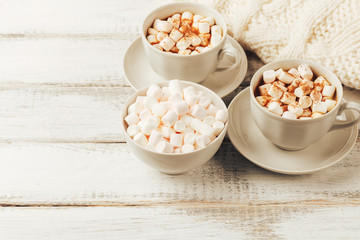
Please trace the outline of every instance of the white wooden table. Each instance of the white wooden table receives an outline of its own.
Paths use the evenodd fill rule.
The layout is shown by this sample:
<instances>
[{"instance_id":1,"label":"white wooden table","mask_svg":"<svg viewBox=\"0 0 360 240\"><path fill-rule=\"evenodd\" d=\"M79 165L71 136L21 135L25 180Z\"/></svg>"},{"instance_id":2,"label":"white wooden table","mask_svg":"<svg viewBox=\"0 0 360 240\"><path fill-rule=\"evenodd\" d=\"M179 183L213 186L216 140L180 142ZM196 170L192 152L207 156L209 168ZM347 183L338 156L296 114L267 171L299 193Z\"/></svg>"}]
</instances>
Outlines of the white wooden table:
<instances>
[{"instance_id":1,"label":"white wooden table","mask_svg":"<svg viewBox=\"0 0 360 240\"><path fill-rule=\"evenodd\" d=\"M57 1L35 0L29 1L11 0L0 2L0 223L0 239L277 239L359 239L360 229L360 139L346 158L335 166L311 175L291 176L276 174L257 167L238 153L227 138L216 155L205 165L187 174L179 176L168 176L149 168L131 155L121 132L119 118L123 103L134 91L126 81L122 69L123 56L126 49L138 35L138 26L144 14L164 1L147 0L137 1L115 0L67 0ZM248 73L243 84L224 100L228 105L234 96L249 84L250 77L263 64L253 53L247 52L249 63ZM345 99L360 102L360 91L345 88Z\"/></svg>"}]
</instances>

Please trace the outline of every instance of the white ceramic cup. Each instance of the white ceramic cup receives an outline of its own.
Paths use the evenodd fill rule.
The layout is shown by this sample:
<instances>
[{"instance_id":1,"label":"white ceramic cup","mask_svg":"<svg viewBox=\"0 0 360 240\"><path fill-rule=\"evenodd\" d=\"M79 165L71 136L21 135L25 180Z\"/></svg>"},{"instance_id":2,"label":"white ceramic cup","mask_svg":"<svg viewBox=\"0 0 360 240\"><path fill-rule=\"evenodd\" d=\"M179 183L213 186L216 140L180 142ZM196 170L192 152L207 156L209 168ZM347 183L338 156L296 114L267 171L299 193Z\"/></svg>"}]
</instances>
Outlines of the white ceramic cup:
<instances>
[{"instance_id":1,"label":"white ceramic cup","mask_svg":"<svg viewBox=\"0 0 360 240\"><path fill-rule=\"evenodd\" d=\"M305 60L282 60L269 63L259 69L254 75L251 80L250 87L250 104L252 116L257 126L265 137L278 147L287 150L299 150L304 148L321 139L324 135L330 131L346 128L358 123L360 120L360 105L356 103L352 102L341 103L343 96L343 89L340 81L335 74L323 66L314 62ZM324 76L330 83L336 87L337 104L331 111L318 118L304 120L294 119L286 119L276 115L268 111L257 102L255 96L255 90L262 78L263 72L271 69L275 70L281 68L288 70L293 67L296 68L302 64L308 64L316 76ZM343 111L350 109L359 112L356 119L350 119L342 120L336 119Z\"/></svg>"},{"instance_id":2,"label":"white ceramic cup","mask_svg":"<svg viewBox=\"0 0 360 240\"><path fill-rule=\"evenodd\" d=\"M125 103L122 110L121 116L122 130L131 151L136 157L148 165L166 174L181 174L198 167L212 158L219 148L226 134L228 124L228 120L225 124L224 128L217 138L208 145L204 147L188 153L161 153L149 150L139 145L128 135L126 130L128 126L124 119L127 115L127 110L130 105L135 102L136 98L139 96L145 96L148 88L146 87L135 92ZM185 81L179 81L183 87L193 86L197 90L204 91L211 100L214 105L218 108L227 110L226 105L218 95L209 89L198 84ZM168 86L168 82L165 81L158 84L160 87Z\"/></svg>"},{"instance_id":3,"label":"white ceramic cup","mask_svg":"<svg viewBox=\"0 0 360 240\"><path fill-rule=\"evenodd\" d=\"M141 33L143 45L148 62L153 70L167 80L174 79L180 79L197 83L206 79L206 77L215 72L229 71L240 65L241 58L239 52L231 46L224 46L225 44L227 33L227 27L226 22L222 15L213 9L205 5L197 3L190 3L181 2L175 3L167 4L155 9L146 16L141 27ZM188 10L194 14L199 14L203 16L210 16L214 18L216 25L220 25L222 27L223 37L219 43L208 50L196 55L180 55L169 52L160 51L152 46L146 38L148 28L151 27L155 19L164 19L176 13L181 13ZM218 67L220 61L225 54L230 54L235 58L235 62L231 65L226 67Z\"/></svg>"}]
</instances>

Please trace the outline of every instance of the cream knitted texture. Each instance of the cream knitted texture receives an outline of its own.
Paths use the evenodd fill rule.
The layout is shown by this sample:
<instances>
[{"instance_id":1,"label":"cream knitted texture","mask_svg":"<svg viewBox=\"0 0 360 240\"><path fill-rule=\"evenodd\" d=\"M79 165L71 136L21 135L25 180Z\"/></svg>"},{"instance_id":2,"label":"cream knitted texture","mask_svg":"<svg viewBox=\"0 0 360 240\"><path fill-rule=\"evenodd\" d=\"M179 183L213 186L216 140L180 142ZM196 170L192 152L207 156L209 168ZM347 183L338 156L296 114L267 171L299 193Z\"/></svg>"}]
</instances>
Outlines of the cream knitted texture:
<instances>
[{"instance_id":1,"label":"cream knitted texture","mask_svg":"<svg viewBox=\"0 0 360 240\"><path fill-rule=\"evenodd\" d=\"M355 88L360 89L360 0L354 0L242 0L198 0L211 6L223 14L227 21L229 29L229 34L239 41L242 46L253 51L266 63L277 59L292 58L313 60L331 69L340 79L344 85Z\"/></svg>"}]
</instances>

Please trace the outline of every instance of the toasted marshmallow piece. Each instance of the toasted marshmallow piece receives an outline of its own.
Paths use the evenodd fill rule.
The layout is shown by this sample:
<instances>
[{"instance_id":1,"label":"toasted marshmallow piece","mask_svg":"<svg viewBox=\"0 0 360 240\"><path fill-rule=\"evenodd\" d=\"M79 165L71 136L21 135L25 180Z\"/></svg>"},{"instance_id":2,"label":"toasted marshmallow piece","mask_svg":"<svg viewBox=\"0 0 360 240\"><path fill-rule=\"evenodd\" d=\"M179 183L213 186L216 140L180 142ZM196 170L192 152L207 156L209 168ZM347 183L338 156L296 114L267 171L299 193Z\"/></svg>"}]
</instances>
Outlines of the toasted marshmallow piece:
<instances>
[{"instance_id":1,"label":"toasted marshmallow piece","mask_svg":"<svg viewBox=\"0 0 360 240\"><path fill-rule=\"evenodd\" d=\"M331 111L335 106L337 103L337 101L333 100L331 100L327 99L326 101L325 99L325 103L327 106L327 112Z\"/></svg>"},{"instance_id":2,"label":"toasted marshmallow piece","mask_svg":"<svg viewBox=\"0 0 360 240\"><path fill-rule=\"evenodd\" d=\"M205 117L203 121L204 123L210 125L208 126L212 126L216 121L216 119L212 116L209 116Z\"/></svg>"},{"instance_id":3,"label":"toasted marshmallow piece","mask_svg":"<svg viewBox=\"0 0 360 240\"><path fill-rule=\"evenodd\" d=\"M136 113L131 113L127 115L124 120L126 121L126 122L129 126L132 125L136 125L140 120L140 119Z\"/></svg>"},{"instance_id":4,"label":"toasted marshmallow piece","mask_svg":"<svg viewBox=\"0 0 360 240\"><path fill-rule=\"evenodd\" d=\"M206 108L210 105L211 101L211 99L209 97L205 96L204 96L200 98L198 104L203 107Z\"/></svg>"},{"instance_id":5,"label":"toasted marshmallow piece","mask_svg":"<svg viewBox=\"0 0 360 240\"><path fill-rule=\"evenodd\" d=\"M193 118L192 116L185 114L181 116L180 120L184 122L186 127L189 127L190 125L190 123Z\"/></svg>"},{"instance_id":6,"label":"toasted marshmallow piece","mask_svg":"<svg viewBox=\"0 0 360 240\"><path fill-rule=\"evenodd\" d=\"M183 144L182 145L183 141L183 134L172 134L170 137L170 143L175 147L181 147Z\"/></svg>"},{"instance_id":7,"label":"toasted marshmallow piece","mask_svg":"<svg viewBox=\"0 0 360 240\"><path fill-rule=\"evenodd\" d=\"M189 144L184 144L181 148L181 152L183 153L187 153L195 151L195 149L193 145Z\"/></svg>"},{"instance_id":8,"label":"toasted marshmallow piece","mask_svg":"<svg viewBox=\"0 0 360 240\"><path fill-rule=\"evenodd\" d=\"M148 141L145 135L141 132L137 133L133 138L134 142L138 144L143 147L145 147L148 143Z\"/></svg>"},{"instance_id":9,"label":"toasted marshmallow piece","mask_svg":"<svg viewBox=\"0 0 360 240\"><path fill-rule=\"evenodd\" d=\"M215 20L211 17L206 17L202 19L198 22L201 23L206 22L210 25L208 26L213 26L215 24Z\"/></svg>"},{"instance_id":10,"label":"toasted marshmallow piece","mask_svg":"<svg viewBox=\"0 0 360 240\"><path fill-rule=\"evenodd\" d=\"M173 15L173 16L167 19L167 21L171 23L173 28L178 29L179 29L180 25L180 16L179 18L173 17L176 15Z\"/></svg>"},{"instance_id":11,"label":"toasted marshmallow piece","mask_svg":"<svg viewBox=\"0 0 360 240\"><path fill-rule=\"evenodd\" d=\"M178 120L178 114L172 110L170 110L161 118L163 119L161 119L164 125L170 127Z\"/></svg>"},{"instance_id":12,"label":"toasted marshmallow piece","mask_svg":"<svg viewBox=\"0 0 360 240\"><path fill-rule=\"evenodd\" d=\"M155 44L159 42L159 41L155 35L149 35L148 34L147 39L150 44Z\"/></svg>"},{"instance_id":13,"label":"toasted marshmallow piece","mask_svg":"<svg viewBox=\"0 0 360 240\"><path fill-rule=\"evenodd\" d=\"M173 109L178 115L182 115L188 113L189 111L188 105L187 105L185 101L181 100L182 101L178 101L173 104Z\"/></svg>"},{"instance_id":14,"label":"toasted marshmallow piece","mask_svg":"<svg viewBox=\"0 0 360 240\"><path fill-rule=\"evenodd\" d=\"M313 89L314 88L314 84L313 81L307 79L303 79L300 83L299 86L301 86L305 85L309 86L310 89Z\"/></svg>"},{"instance_id":15,"label":"toasted marshmallow piece","mask_svg":"<svg viewBox=\"0 0 360 240\"><path fill-rule=\"evenodd\" d=\"M318 102L322 100L322 94L320 92L313 90L312 92L311 90L310 97L313 101Z\"/></svg>"},{"instance_id":16,"label":"toasted marshmallow piece","mask_svg":"<svg viewBox=\"0 0 360 240\"><path fill-rule=\"evenodd\" d=\"M149 118L151 115L152 117L152 113L147 109L144 109L141 113L140 111L139 117L141 120L145 120Z\"/></svg>"},{"instance_id":17,"label":"toasted marshmallow piece","mask_svg":"<svg viewBox=\"0 0 360 240\"><path fill-rule=\"evenodd\" d=\"M281 116L283 114L283 110L278 102L271 102L268 106L269 111L277 115Z\"/></svg>"},{"instance_id":18,"label":"toasted marshmallow piece","mask_svg":"<svg viewBox=\"0 0 360 240\"><path fill-rule=\"evenodd\" d=\"M327 112L327 104L324 102L313 102L312 107L312 111L315 113L316 112L324 114Z\"/></svg>"},{"instance_id":19,"label":"toasted marshmallow piece","mask_svg":"<svg viewBox=\"0 0 360 240\"><path fill-rule=\"evenodd\" d=\"M160 44L155 44L152 46L161 51L163 51L163 49Z\"/></svg>"},{"instance_id":20,"label":"toasted marshmallow piece","mask_svg":"<svg viewBox=\"0 0 360 240\"><path fill-rule=\"evenodd\" d=\"M193 133L187 133L186 135L185 133L184 140L184 144L194 145L196 141L196 135Z\"/></svg>"},{"instance_id":21,"label":"toasted marshmallow piece","mask_svg":"<svg viewBox=\"0 0 360 240\"><path fill-rule=\"evenodd\" d=\"M156 36L156 37L158 40L159 41L163 40L164 38L170 36L168 34L163 32L159 32Z\"/></svg>"},{"instance_id":22,"label":"toasted marshmallow piece","mask_svg":"<svg viewBox=\"0 0 360 240\"><path fill-rule=\"evenodd\" d=\"M300 82L302 81L301 78L294 78L294 80L292 82L287 88L289 92L294 92L297 87L299 87Z\"/></svg>"},{"instance_id":23,"label":"toasted marshmallow piece","mask_svg":"<svg viewBox=\"0 0 360 240\"><path fill-rule=\"evenodd\" d=\"M191 118L190 127L191 128L197 132L199 132L201 128L203 123L202 122L202 121L196 118L193 118L192 120Z\"/></svg>"},{"instance_id":24,"label":"toasted marshmallow piece","mask_svg":"<svg viewBox=\"0 0 360 240\"><path fill-rule=\"evenodd\" d=\"M150 85L146 93L147 96L150 97L154 98L158 100L160 99L162 94L162 90L158 85L154 84Z\"/></svg>"},{"instance_id":25,"label":"toasted marshmallow piece","mask_svg":"<svg viewBox=\"0 0 360 240\"><path fill-rule=\"evenodd\" d=\"M212 104L210 104L207 109L208 114L209 116L213 116L215 117L217 112L219 109L215 106Z\"/></svg>"},{"instance_id":26,"label":"toasted marshmallow piece","mask_svg":"<svg viewBox=\"0 0 360 240\"><path fill-rule=\"evenodd\" d=\"M176 42L182 38L183 37L183 33L182 33L177 29L174 28L170 33L170 35L169 35L172 40Z\"/></svg>"},{"instance_id":27,"label":"toasted marshmallow piece","mask_svg":"<svg viewBox=\"0 0 360 240\"><path fill-rule=\"evenodd\" d=\"M276 78L275 71L273 70L269 70L264 72L263 73L263 81L266 83L270 83L274 82Z\"/></svg>"},{"instance_id":28,"label":"toasted marshmallow piece","mask_svg":"<svg viewBox=\"0 0 360 240\"><path fill-rule=\"evenodd\" d=\"M200 20L199 25L199 32L205 34L205 33L209 33L210 31L210 26L208 22L201 22Z\"/></svg>"},{"instance_id":29,"label":"toasted marshmallow piece","mask_svg":"<svg viewBox=\"0 0 360 240\"><path fill-rule=\"evenodd\" d=\"M150 117L144 121L141 121L144 123L141 126L141 131L146 135L150 135L152 131L156 129L159 125L159 120L156 116L152 116Z\"/></svg>"},{"instance_id":30,"label":"toasted marshmallow piece","mask_svg":"<svg viewBox=\"0 0 360 240\"><path fill-rule=\"evenodd\" d=\"M181 55L185 56L186 55L191 55L192 51L188 49L184 49L186 50L179 50L178 54Z\"/></svg>"},{"instance_id":31,"label":"toasted marshmallow piece","mask_svg":"<svg viewBox=\"0 0 360 240\"><path fill-rule=\"evenodd\" d=\"M311 116L311 118L318 118L324 115L323 113L318 112L314 112Z\"/></svg>"},{"instance_id":32,"label":"toasted marshmallow piece","mask_svg":"<svg viewBox=\"0 0 360 240\"><path fill-rule=\"evenodd\" d=\"M299 103L295 102L288 105L288 111L293 113L298 117L302 116L303 112L303 108L301 107Z\"/></svg>"},{"instance_id":33,"label":"toasted marshmallow piece","mask_svg":"<svg viewBox=\"0 0 360 240\"><path fill-rule=\"evenodd\" d=\"M165 113L166 113L168 109L165 103L163 102L159 102L161 103L157 103L152 106L151 110L153 114L158 116L163 117Z\"/></svg>"},{"instance_id":34,"label":"toasted marshmallow piece","mask_svg":"<svg viewBox=\"0 0 360 240\"><path fill-rule=\"evenodd\" d=\"M289 119L297 119L297 117L294 113L289 111L285 111L282 115L282 117Z\"/></svg>"},{"instance_id":35,"label":"toasted marshmallow piece","mask_svg":"<svg viewBox=\"0 0 360 240\"><path fill-rule=\"evenodd\" d=\"M160 141L156 146L156 151L162 153L173 153L173 149L174 151L172 144L168 143L169 142L162 140L164 141Z\"/></svg>"},{"instance_id":36,"label":"toasted marshmallow piece","mask_svg":"<svg viewBox=\"0 0 360 240\"><path fill-rule=\"evenodd\" d=\"M190 114L194 117L200 120L202 120L207 116L207 112L205 108L197 104L196 104L190 108Z\"/></svg>"},{"instance_id":37,"label":"toasted marshmallow piece","mask_svg":"<svg viewBox=\"0 0 360 240\"><path fill-rule=\"evenodd\" d=\"M290 104L296 101L296 95L292 93L288 92L284 92L280 100L282 103L286 104Z\"/></svg>"},{"instance_id":38,"label":"toasted marshmallow piece","mask_svg":"<svg viewBox=\"0 0 360 240\"><path fill-rule=\"evenodd\" d=\"M290 68L292 69L288 70L288 74L289 73L295 77L298 78L300 77L300 74L296 68Z\"/></svg>"},{"instance_id":39,"label":"toasted marshmallow piece","mask_svg":"<svg viewBox=\"0 0 360 240\"><path fill-rule=\"evenodd\" d=\"M128 125L127 132L127 133L130 137L134 137L136 134L140 132L140 129L138 125L130 125L129 127Z\"/></svg>"},{"instance_id":40,"label":"toasted marshmallow piece","mask_svg":"<svg viewBox=\"0 0 360 240\"><path fill-rule=\"evenodd\" d=\"M200 45L201 44L201 40L200 37L196 36L198 35L192 34L194 35L191 35L188 37L191 42L191 45L195 47Z\"/></svg>"},{"instance_id":41,"label":"toasted marshmallow piece","mask_svg":"<svg viewBox=\"0 0 360 240\"><path fill-rule=\"evenodd\" d=\"M323 90L322 92L323 96L329 97L333 97L333 96L335 92L335 86L324 86Z\"/></svg>"},{"instance_id":42,"label":"toasted marshmallow piece","mask_svg":"<svg viewBox=\"0 0 360 240\"><path fill-rule=\"evenodd\" d=\"M226 122L228 115L228 114L227 110L221 109L219 110L218 110L216 114L215 119L224 123Z\"/></svg>"},{"instance_id":43,"label":"toasted marshmallow piece","mask_svg":"<svg viewBox=\"0 0 360 240\"><path fill-rule=\"evenodd\" d=\"M294 93L297 97L301 98L300 97L308 95L311 91L310 87L306 85L302 85L304 86L299 86L299 87L295 89Z\"/></svg>"},{"instance_id":44,"label":"toasted marshmallow piece","mask_svg":"<svg viewBox=\"0 0 360 240\"><path fill-rule=\"evenodd\" d=\"M155 26L155 24L154 22L154 27L157 31L162 32L169 33L172 29L173 27L171 23L167 21L163 21L161 20L157 22Z\"/></svg>"},{"instance_id":45,"label":"toasted marshmallow piece","mask_svg":"<svg viewBox=\"0 0 360 240\"><path fill-rule=\"evenodd\" d=\"M193 18L193 14L190 12L187 11L183 12L181 16L181 20L188 19L188 20L192 20Z\"/></svg>"},{"instance_id":46,"label":"toasted marshmallow piece","mask_svg":"<svg viewBox=\"0 0 360 240\"><path fill-rule=\"evenodd\" d=\"M191 39L187 37L183 37L176 43L176 47L180 50L185 50L190 46L192 41L191 40Z\"/></svg>"},{"instance_id":47,"label":"toasted marshmallow piece","mask_svg":"<svg viewBox=\"0 0 360 240\"><path fill-rule=\"evenodd\" d=\"M283 88L280 88L278 84L272 84L268 91L268 94L272 97L276 99L280 99L284 92L282 89ZM265 86L264 84L263 86Z\"/></svg>"},{"instance_id":48,"label":"toasted marshmallow piece","mask_svg":"<svg viewBox=\"0 0 360 240\"><path fill-rule=\"evenodd\" d=\"M309 109L311 108L303 108L303 115L302 113L301 117L311 117L312 113L313 112Z\"/></svg>"},{"instance_id":49,"label":"toasted marshmallow piece","mask_svg":"<svg viewBox=\"0 0 360 240\"><path fill-rule=\"evenodd\" d=\"M286 84L291 84L294 79L294 76L285 71L283 71L278 75L278 79L282 82Z\"/></svg>"},{"instance_id":50,"label":"toasted marshmallow piece","mask_svg":"<svg viewBox=\"0 0 360 240\"><path fill-rule=\"evenodd\" d=\"M303 64L298 67L298 71L301 77L304 78L311 80L313 76L313 73L311 69L308 65Z\"/></svg>"},{"instance_id":51,"label":"toasted marshmallow piece","mask_svg":"<svg viewBox=\"0 0 360 240\"><path fill-rule=\"evenodd\" d=\"M184 122L180 120L179 120L175 122L173 127L176 132L183 132L186 128L186 126Z\"/></svg>"},{"instance_id":52,"label":"toasted marshmallow piece","mask_svg":"<svg viewBox=\"0 0 360 240\"><path fill-rule=\"evenodd\" d=\"M215 129L214 135L217 136L221 133L224 128L225 124L224 123L220 121L216 121L213 125L212 127Z\"/></svg>"},{"instance_id":53,"label":"toasted marshmallow piece","mask_svg":"<svg viewBox=\"0 0 360 240\"><path fill-rule=\"evenodd\" d=\"M160 41L160 45L165 51L169 51L175 44L175 43L170 37L166 37Z\"/></svg>"},{"instance_id":54,"label":"toasted marshmallow piece","mask_svg":"<svg viewBox=\"0 0 360 240\"><path fill-rule=\"evenodd\" d=\"M270 98L266 96L257 96L256 99L259 104L264 107L270 100Z\"/></svg>"},{"instance_id":55,"label":"toasted marshmallow piece","mask_svg":"<svg viewBox=\"0 0 360 240\"><path fill-rule=\"evenodd\" d=\"M315 85L318 85L324 87L324 86L328 86L332 85L322 76L320 76L316 78L314 82Z\"/></svg>"},{"instance_id":56,"label":"toasted marshmallow piece","mask_svg":"<svg viewBox=\"0 0 360 240\"><path fill-rule=\"evenodd\" d=\"M150 143L155 146L162 140L163 140L163 135L160 131L154 130L153 130L150 135L149 139L149 143Z\"/></svg>"},{"instance_id":57,"label":"toasted marshmallow piece","mask_svg":"<svg viewBox=\"0 0 360 240\"><path fill-rule=\"evenodd\" d=\"M196 137L196 143L200 148L203 147L207 146L210 142L210 139L208 135L200 135Z\"/></svg>"},{"instance_id":58,"label":"toasted marshmallow piece","mask_svg":"<svg viewBox=\"0 0 360 240\"><path fill-rule=\"evenodd\" d=\"M308 108L311 107L312 103L312 101L311 97L307 96L303 96L299 98L299 102L300 108L301 106L304 110L304 108Z\"/></svg>"},{"instance_id":59,"label":"toasted marshmallow piece","mask_svg":"<svg viewBox=\"0 0 360 240\"><path fill-rule=\"evenodd\" d=\"M171 138L169 137L173 134L175 134L175 130L174 129L169 127L163 126L160 131L161 131L162 134L164 138Z\"/></svg>"},{"instance_id":60,"label":"toasted marshmallow piece","mask_svg":"<svg viewBox=\"0 0 360 240\"><path fill-rule=\"evenodd\" d=\"M207 124L203 123L202 126L199 131L200 134L204 134L210 136L210 135L214 135L215 133L215 128L214 128Z\"/></svg>"},{"instance_id":61,"label":"toasted marshmallow piece","mask_svg":"<svg viewBox=\"0 0 360 240\"><path fill-rule=\"evenodd\" d=\"M266 84L262 85L258 87L259 91L262 96L270 96L269 93L268 93L272 85L270 84Z\"/></svg>"}]
</instances>

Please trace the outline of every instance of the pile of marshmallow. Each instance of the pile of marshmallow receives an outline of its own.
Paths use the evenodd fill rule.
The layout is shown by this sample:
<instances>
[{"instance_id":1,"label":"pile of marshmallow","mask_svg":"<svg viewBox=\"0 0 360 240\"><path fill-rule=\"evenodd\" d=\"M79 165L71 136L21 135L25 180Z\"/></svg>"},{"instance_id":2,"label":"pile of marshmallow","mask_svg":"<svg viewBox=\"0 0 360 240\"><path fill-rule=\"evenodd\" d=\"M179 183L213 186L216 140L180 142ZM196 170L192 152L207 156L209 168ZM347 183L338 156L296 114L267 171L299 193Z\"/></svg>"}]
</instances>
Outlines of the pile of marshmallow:
<instances>
[{"instance_id":1,"label":"pile of marshmallow","mask_svg":"<svg viewBox=\"0 0 360 240\"><path fill-rule=\"evenodd\" d=\"M147 39L153 46L161 51L176 53L180 55L195 55L207 50L220 42L222 38L222 30L221 26L215 25L215 20L211 17L204 17L200 15L194 15L190 12L185 11L181 14L177 13L169 17L165 20L156 19L153 24L153 26L148 29Z\"/></svg>"},{"instance_id":2,"label":"pile of marshmallow","mask_svg":"<svg viewBox=\"0 0 360 240\"><path fill-rule=\"evenodd\" d=\"M149 86L145 96L138 96L135 102L128 107L128 115L124 118L128 125L127 130L128 135L139 145L153 151L164 153L188 153L204 147L210 144L222 131L228 116L227 110L221 109L213 105L211 100L204 91L197 91L193 86L189 86L183 89L179 80L171 80L168 87L161 87L154 84Z\"/></svg>"},{"instance_id":3,"label":"pile of marshmallow","mask_svg":"<svg viewBox=\"0 0 360 240\"><path fill-rule=\"evenodd\" d=\"M275 114L290 119L308 119L320 117L334 108L337 102L334 98L336 94L336 88L333 86L322 76L315 78L311 68L307 65L301 65L297 68L292 68L286 72L282 69L265 71L263 74L263 83L258 86L258 95L256 99L259 104Z\"/></svg>"}]
</instances>

